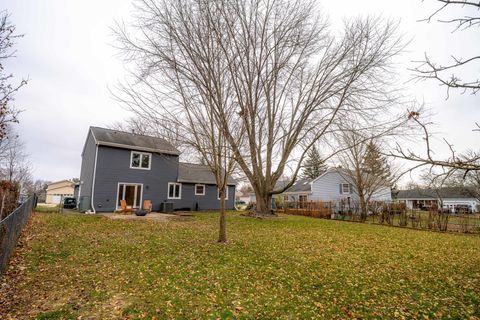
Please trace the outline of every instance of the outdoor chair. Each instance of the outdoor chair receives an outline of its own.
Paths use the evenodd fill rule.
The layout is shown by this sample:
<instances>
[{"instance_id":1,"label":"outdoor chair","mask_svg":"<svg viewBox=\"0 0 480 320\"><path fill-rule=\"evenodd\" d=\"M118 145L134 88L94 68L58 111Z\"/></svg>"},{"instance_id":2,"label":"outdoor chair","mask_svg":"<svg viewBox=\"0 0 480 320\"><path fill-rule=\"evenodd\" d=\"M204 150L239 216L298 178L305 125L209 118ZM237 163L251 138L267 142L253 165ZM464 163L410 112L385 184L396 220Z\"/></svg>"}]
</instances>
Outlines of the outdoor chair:
<instances>
[{"instance_id":1,"label":"outdoor chair","mask_svg":"<svg viewBox=\"0 0 480 320\"><path fill-rule=\"evenodd\" d=\"M120 200L121 208L121 213L135 213L136 210L132 208L129 208L127 205L126 200Z\"/></svg>"},{"instance_id":2,"label":"outdoor chair","mask_svg":"<svg viewBox=\"0 0 480 320\"><path fill-rule=\"evenodd\" d=\"M147 211L149 214L152 210L152 204L151 200L144 200L143 203L143 210Z\"/></svg>"}]
</instances>

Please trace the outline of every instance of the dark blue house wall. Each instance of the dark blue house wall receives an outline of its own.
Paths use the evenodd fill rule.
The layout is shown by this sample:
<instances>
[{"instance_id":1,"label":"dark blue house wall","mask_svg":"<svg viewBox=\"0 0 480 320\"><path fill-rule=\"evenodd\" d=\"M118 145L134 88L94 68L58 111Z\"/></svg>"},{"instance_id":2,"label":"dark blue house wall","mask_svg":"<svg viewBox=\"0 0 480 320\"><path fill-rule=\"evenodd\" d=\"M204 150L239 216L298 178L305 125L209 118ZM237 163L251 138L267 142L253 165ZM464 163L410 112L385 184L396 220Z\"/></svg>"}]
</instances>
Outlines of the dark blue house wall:
<instances>
[{"instance_id":1,"label":"dark blue house wall","mask_svg":"<svg viewBox=\"0 0 480 320\"><path fill-rule=\"evenodd\" d=\"M95 210L100 212L104 211L109 212L116 210L116 206L118 187L118 183L134 183L143 185L143 195L142 200L152 200L153 211L158 211L160 207L160 203L165 201L174 202L174 209L187 208L194 210L198 207L199 210L219 209L219 201L217 197L217 187L214 185L205 185L205 196L195 196L194 191L195 184L182 183L181 199L167 199L168 193L168 182L177 182L179 160L178 156L153 153L151 166L151 170L134 169L130 168L130 159L132 150L103 146L98 146L97 163L94 192L94 200ZM229 198L227 202L227 208L234 209L235 186L229 186Z\"/></svg>"},{"instance_id":2,"label":"dark blue house wall","mask_svg":"<svg viewBox=\"0 0 480 320\"><path fill-rule=\"evenodd\" d=\"M93 180L93 176L95 160L95 155L96 145L92 134L90 130L89 130L82 155L82 159L80 177L80 183L78 197L79 195L78 203L80 211L85 211L91 209L91 200L90 202L92 184Z\"/></svg>"},{"instance_id":3,"label":"dark blue house wall","mask_svg":"<svg viewBox=\"0 0 480 320\"><path fill-rule=\"evenodd\" d=\"M130 168L130 162L131 150L103 146L99 146L98 150L96 175L95 179L94 202L96 211L114 211L116 207L117 192L119 183L134 183L143 184L143 199L151 200L153 205L153 210L158 210L161 202L166 198L167 192L168 182L175 182L178 174L178 156L158 154L152 153L151 170L134 169Z\"/></svg>"},{"instance_id":4,"label":"dark blue house wall","mask_svg":"<svg viewBox=\"0 0 480 320\"><path fill-rule=\"evenodd\" d=\"M165 194L166 201L173 202L175 208L189 208L192 210L196 210L198 205L198 210L218 210L220 207L220 201L218 198L218 189L216 185L211 185L205 184L205 195L195 195L195 184L186 183L182 183L181 199L167 199ZM226 201L226 208L230 210L234 209L234 205L235 201L234 197L235 195L235 186L229 186L228 194L228 198Z\"/></svg>"}]
</instances>

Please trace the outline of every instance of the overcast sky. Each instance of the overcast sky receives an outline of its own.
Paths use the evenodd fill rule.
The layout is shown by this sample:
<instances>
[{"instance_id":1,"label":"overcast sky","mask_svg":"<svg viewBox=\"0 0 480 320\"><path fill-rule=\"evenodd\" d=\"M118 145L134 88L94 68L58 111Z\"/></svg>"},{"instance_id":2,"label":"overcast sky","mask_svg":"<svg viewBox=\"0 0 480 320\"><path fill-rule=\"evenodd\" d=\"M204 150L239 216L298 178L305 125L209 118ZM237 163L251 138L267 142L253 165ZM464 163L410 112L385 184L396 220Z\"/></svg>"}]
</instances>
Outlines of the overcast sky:
<instances>
[{"instance_id":1,"label":"overcast sky","mask_svg":"<svg viewBox=\"0 0 480 320\"><path fill-rule=\"evenodd\" d=\"M114 47L110 29L117 20L128 19L133 8L130 0L88 0L76 1L54 0L1 0L0 9L7 9L19 33L26 35L17 42L17 56L6 63L7 72L13 72L18 82L22 76L31 80L16 96L16 105L25 111L20 115L20 123L17 127L21 137L25 142L34 167L34 178L53 180L78 177L80 173L81 152L89 126L105 126L128 117L128 112L122 109L112 98L109 89L121 80L125 72ZM406 70L414 65L410 61L421 59L426 51L434 59L447 62L450 54L466 57L480 53L479 30L451 33L452 27L433 22L429 24L418 21L433 12L438 6L434 0L412 0L396 1L374 0L347 0L341 1L319 0L321 6L329 16L333 25L338 25L342 19L357 15L372 14L400 20L400 29L406 40L411 40L397 67L404 80L411 74ZM445 89L433 82L425 83L405 83L407 94L430 107L435 113L432 120L437 124L435 128L440 137L446 137L458 151L480 147L480 135L471 133L476 121L480 123L480 96L452 94L447 101ZM447 147L438 142L436 148L439 156L447 155ZM480 65L467 71L473 74L480 75ZM457 10L461 15L465 11Z\"/></svg>"}]
</instances>

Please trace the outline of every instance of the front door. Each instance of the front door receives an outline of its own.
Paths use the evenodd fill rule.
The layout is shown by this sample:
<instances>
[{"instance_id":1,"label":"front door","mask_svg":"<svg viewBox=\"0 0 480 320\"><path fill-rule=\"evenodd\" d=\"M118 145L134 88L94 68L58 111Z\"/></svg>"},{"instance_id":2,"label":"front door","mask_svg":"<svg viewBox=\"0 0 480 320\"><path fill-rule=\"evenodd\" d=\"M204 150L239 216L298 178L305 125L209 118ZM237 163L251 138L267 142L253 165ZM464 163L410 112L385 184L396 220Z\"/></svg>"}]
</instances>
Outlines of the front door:
<instances>
[{"instance_id":1,"label":"front door","mask_svg":"<svg viewBox=\"0 0 480 320\"><path fill-rule=\"evenodd\" d=\"M117 208L118 210L121 206L120 201L125 199L127 207L134 208L140 208L142 197L142 184L121 183L118 185Z\"/></svg>"}]
</instances>

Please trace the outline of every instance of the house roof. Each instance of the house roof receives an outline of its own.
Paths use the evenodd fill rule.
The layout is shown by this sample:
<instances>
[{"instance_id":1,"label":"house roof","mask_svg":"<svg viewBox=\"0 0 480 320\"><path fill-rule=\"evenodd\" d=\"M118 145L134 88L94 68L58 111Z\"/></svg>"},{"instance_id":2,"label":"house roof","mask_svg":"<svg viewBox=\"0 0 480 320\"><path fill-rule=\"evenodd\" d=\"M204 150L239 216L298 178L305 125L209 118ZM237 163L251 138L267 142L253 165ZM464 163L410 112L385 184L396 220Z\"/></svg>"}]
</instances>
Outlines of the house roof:
<instances>
[{"instance_id":1,"label":"house roof","mask_svg":"<svg viewBox=\"0 0 480 320\"><path fill-rule=\"evenodd\" d=\"M47 185L47 190L51 190L55 189L62 188L69 185L72 187L73 187L75 183L69 180L62 180L60 181L54 182Z\"/></svg>"},{"instance_id":2,"label":"house roof","mask_svg":"<svg viewBox=\"0 0 480 320\"><path fill-rule=\"evenodd\" d=\"M173 145L164 139L156 137L120 131L116 130L97 127L89 127L94 137L97 144L121 148L125 148L130 149L168 154L179 155L180 153Z\"/></svg>"},{"instance_id":3,"label":"house roof","mask_svg":"<svg viewBox=\"0 0 480 320\"><path fill-rule=\"evenodd\" d=\"M442 198L474 198L474 197L470 190L466 188L455 188L441 188L437 190L435 189L419 189L403 190L399 190L397 194L397 199L428 199L435 198L433 199Z\"/></svg>"},{"instance_id":4,"label":"house roof","mask_svg":"<svg viewBox=\"0 0 480 320\"><path fill-rule=\"evenodd\" d=\"M307 192L311 192L311 180L309 179L301 179L297 181L294 184L286 190L285 193L294 193Z\"/></svg>"},{"instance_id":5,"label":"house roof","mask_svg":"<svg viewBox=\"0 0 480 320\"><path fill-rule=\"evenodd\" d=\"M216 180L214 175L208 166L204 165L188 163L184 163L180 162L178 169L178 177L177 181L180 182L192 183L207 184L216 184ZM236 181L229 175L227 182L228 185L235 185Z\"/></svg>"}]
</instances>

